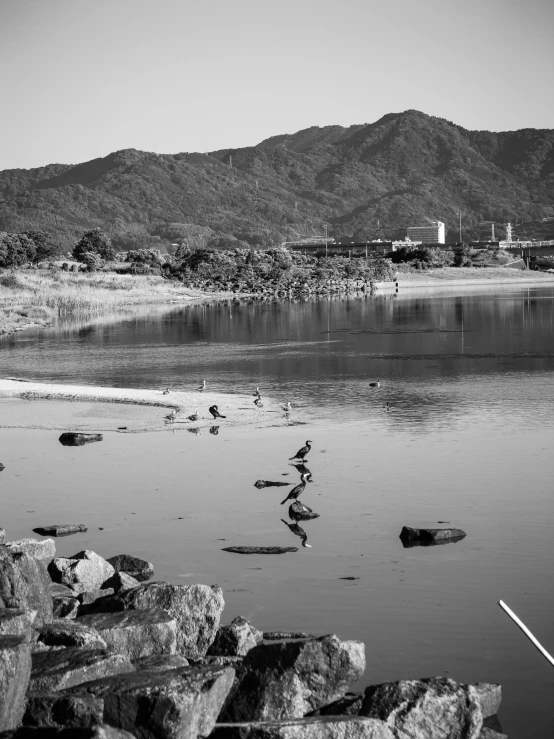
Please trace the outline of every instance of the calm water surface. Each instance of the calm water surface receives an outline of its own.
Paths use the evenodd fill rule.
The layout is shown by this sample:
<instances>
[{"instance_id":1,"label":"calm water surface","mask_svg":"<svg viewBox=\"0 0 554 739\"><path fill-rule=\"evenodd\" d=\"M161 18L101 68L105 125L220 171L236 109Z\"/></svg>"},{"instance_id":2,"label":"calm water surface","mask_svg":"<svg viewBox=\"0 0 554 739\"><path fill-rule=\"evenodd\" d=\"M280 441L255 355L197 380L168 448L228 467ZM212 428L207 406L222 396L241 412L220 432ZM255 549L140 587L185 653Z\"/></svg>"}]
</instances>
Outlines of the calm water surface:
<instances>
[{"instance_id":1,"label":"calm water surface","mask_svg":"<svg viewBox=\"0 0 554 739\"><path fill-rule=\"evenodd\" d=\"M226 596L225 622L244 614L259 628L328 632L365 641L368 666L363 683L446 674L461 682L491 681L503 683L502 725L511 738L535 739L552 736L554 671L497 606L499 597L506 601L550 651L554 651L552 563L553 548L552 457L554 437L554 290L515 289L454 297L384 297L314 302L205 304L77 327L69 326L17 335L0 342L0 375L119 386L190 388L206 377L211 389L244 393L259 384L265 394L291 401L307 425L252 430L220 427L218 434L177 432L124 435L108 432L103 443L78 449L60 447L57 432L0 429L2 522L12 538L29 535L34 526L59 520L78 520L89 524L88 534L58 541L62 556L89 547L106 556L126 551L154 561L158 580L220 583ZM257 478L298 482L298 473L287 460L308 437L315 441L308 465L314 477L301 498L321 516L302 525L312 548L304 548L287 526L286 488L255 489ZM398 537L403 525L437 525L443 521L468 532L463 541L438 547L404 549ZM297 545L298 553L272 557L235 555L219 551L230 544ZM95 409L83 403L82 418L94 417ZM380 378L383 388L372 391L367 383Z\"/></svg>"}]
</instances>

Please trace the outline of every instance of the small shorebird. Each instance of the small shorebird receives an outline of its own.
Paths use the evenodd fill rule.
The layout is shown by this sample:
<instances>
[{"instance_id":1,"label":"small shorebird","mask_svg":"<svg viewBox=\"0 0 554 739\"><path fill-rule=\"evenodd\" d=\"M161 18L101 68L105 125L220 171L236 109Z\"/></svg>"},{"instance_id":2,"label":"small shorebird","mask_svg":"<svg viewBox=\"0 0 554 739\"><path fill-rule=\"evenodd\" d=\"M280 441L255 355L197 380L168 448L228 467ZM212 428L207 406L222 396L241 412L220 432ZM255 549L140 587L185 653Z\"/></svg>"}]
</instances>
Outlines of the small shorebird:
<instances>
[{"instance_id":1,"label":"small shorebird","mask_svg":"<svg viewBox=\"0 0 554 739\"><path fill-rule=\"evenodd\" d=\"M218 405L214 405L209 408L209 411L212 415L214 419L219 418L226 418L226 416L221 415L218 410Z\"/></svg>"},{"instance_id":2,"label":"small shorebird","mask_svg":"<svg viewBox=\"0 0 554 739\"><path fill-rule=\"evenodd\" d=\"M259 408L263 408L263 403L261 399L261 396L259 396L254 400L254 404Z\"/></svg>"},{"instance_id":3,"label":"small shorebird","mask_svg":"<svg viewBox=\"0 0 554 739\"><path fill-rule=\"evenodd\" d=\"M372 387L379 389L380 387L380 381L378 380L375 382L371 382L370 381L369 386Z\"/></svg>"},{"instance_id":4,"label":"small shorebird","mask_svg":"<svg viewBox=\"0 0 554 739\"><path fill-rule=\"evenodd\" d=\"M301 495L304 490L306 486L308 476L304 473L302 473L301 478L301 482L290 491L288 495L281 503L281 506L289 500L295 500Z\"/></svg>"},{"instance_id":5,"label":"small shorebird","mask_svg":"<svg viewBox=\"0 0 554 739\"><path fill-rule=\"evenodd\" d=\"M203 380L201 385L196 389L199 391L204 391L206 387L206 380Z\"/></svg>"},{"instance_id":6,"label":"small shorebird","mask_svg":"<svg viewBox=\"0 0 554 739\"><path fill-rule=\"evenodd\" d=\"M193 422L198 420L199 416L199 414L197 410L196 412L189 416L188 415L188 420L193 421Z\"/></svg>"},{"instance_id":7,"label":"small shorebird","mask_svg":"<svg viewBox=\"0 0 554 739\"><path fill-rule=\"evenodd\" d=\"M165 395L169 394L170 391L168 387L165 389L164 389L162 394Z\"/></svg>"},{"instance_id":8,"label":"small shorebird","mask_svg":"<svg viewBox=\"0 0 554 739\"><path fill-rule=\"evenodd\" d=\"M258 397L256 398L261 398L261 394L259 390L259 388L257 385L256 390L253 394L253 396Z\"/></svg>"},{"instance_id":9,"label":"small shorebird","mask_svg":"<svg viewBox=\"0 0 554 739\"><path fill-rule=\"evenodd\" d=\"M178 410L174 409L169 414L165 416L165 420L171 422L175 421L176 415L177 415L177 411Z\"/></svg>"},{"instance_id":10,"label":"small shorebird","mask_svg":"<svg viewBox=\"0 0 554 739\"><path fill-rule=\"evenodd\" d=\"M311 440L307 440L305 446L298 450L298 452L292 457L288 459L292 460L297 459L304 460L304 459L311 449Z\"/></svg>"},{"instance_id":11,"label":"small shorebird","mask_svg":"<svg viewBox=\"0 0 554 739\"><path fill-rule=\"evenodd\" d=\"M389 403L387 402L384 407L384 411L387 412L389 412L391 409Z\"/></svg>"},{"instance_id":12,"label":"small shorebird","mask_svg":"<svg viewBox=\"0 0 554 739\"><path fill-rule=\"evenodd\" d=\"M292 409L292 406L290 402L287 402L287 404L282 406L282 410L286 412L284 413L290 413Z\"/></svg>"}]
</instances>

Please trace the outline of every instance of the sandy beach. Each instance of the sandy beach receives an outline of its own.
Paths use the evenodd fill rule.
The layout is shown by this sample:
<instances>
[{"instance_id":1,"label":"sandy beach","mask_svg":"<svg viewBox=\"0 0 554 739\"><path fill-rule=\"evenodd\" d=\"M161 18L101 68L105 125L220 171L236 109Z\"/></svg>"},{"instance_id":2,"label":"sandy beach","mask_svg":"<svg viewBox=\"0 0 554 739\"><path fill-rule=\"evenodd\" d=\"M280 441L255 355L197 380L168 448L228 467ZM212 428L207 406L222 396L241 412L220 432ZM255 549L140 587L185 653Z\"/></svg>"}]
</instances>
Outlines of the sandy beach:
<instances>
[{"instance_id":1,"label":"sandy beach","mask_svg":"<svg viewBox=\"0 0 554 739\"><path fill-rule=\"evenodd\" d=\"M283 402L272 398L263 397L263 408L256 408L253 395L239 395L208 391L172 391L164 395L162 389L154 390L40 383L12 378L0 379L0 402L2 409L0 428L19 428L69 430L88 432L115 431L121 433L190 431L219 425L232 426L252 426L257 428L288 425L299 422L294 412L289 418L282 409ZM208 410L214 404L225 419L214 419ZM177 412L174 422L165 418L174 408ZM199 416L197 421L190 421L187 417L195 413Z\"/></svg>"}]
</instances>

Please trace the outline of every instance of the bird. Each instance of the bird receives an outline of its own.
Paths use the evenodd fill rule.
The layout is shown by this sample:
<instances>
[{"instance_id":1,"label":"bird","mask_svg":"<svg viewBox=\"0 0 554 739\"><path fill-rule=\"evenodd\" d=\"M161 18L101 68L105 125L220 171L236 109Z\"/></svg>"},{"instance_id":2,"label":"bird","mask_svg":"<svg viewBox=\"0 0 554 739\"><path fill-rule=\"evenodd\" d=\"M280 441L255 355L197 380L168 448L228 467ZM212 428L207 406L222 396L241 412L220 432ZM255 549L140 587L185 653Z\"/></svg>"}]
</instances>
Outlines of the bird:
<instances>
[{"instance_id":1,"label":"bird","mask_svg":"<svg viewBox=\"0 0 554 739\"><path fill-rule=\"evenodd\" d=\"M168 387L164 389L162 394L165 395L169 394L170 391Z\"/></svg>"},{"instance_id":2,"label":"bird","mask_svg":"<svg viewBox=\"0 0 554 739\"><path fill-rule=\"evenodd\" d=\"M307 544L307 538L308 536L305 530L297 523L289 524L286 520L281 519L294 535L301 537L302 541L302 546L310 548L313 545Z\"/></svg>"},{"instance_id":3,"label":"bird","mask_svg":"<svg viewBox=\"0 0 554 739\"><path fill-rule=\"evenodd\" d=\"M301 476L301 482L290 491L288 495L281 503L281 506L289 500L295 500L301 495L304 490L306 486L308 476L304 472Z\"/></svg>"},{"instance_id":4,"label":"bird","mask_svg":"<svg viewBox=\"0 0 554 739\"><path fill-rule=\"evenodd\" d=\"M390 410L390 406L388 402L387 402L384 407L384 411L387 412L391 411Z\"/></svg>"},{"instance_id":5,"label":"bird","mask_svg":"<svg viewBox=\"0 0 554 739\"><path fill-rule=\"evenodd\" d=\"M197 411L189 416L188 415L188 420L193 421L193 422L198 420L199 416L199 412Z\"/></svg>"},{"instance_id":6,"label":"bird","mask_svg":"<svg viewBox=\"0 0 554 739\"><path fill-rule=\"evenodd\" d=\"M259 388L257 385L256 390L253 394L253 396L258 397L256 398L261 398L261 394L259 390Z\"/></svg>"},{"instance_id":7,"label":"bird","mask_svg":"<svg viewBox=\"0 0 554 739\"><path fill-rule=\"evenodd\" d=\"M288 459L292 460L297 459L304 460L305 456L308 454L311 449L311 440L307 440L305 446L298 450L298 452L292 457Z\"/></svg>"},{"instance_id":8,"label":"bird","mask_svg":"<svg viewBox=\"0 0 554 739\"><path fill-rule=\"evenodd\" d=\"M206 380L203 380L201 385L196 389L199 391L204 391L206 387Z\"/></svg>"},{"instance_id":9,"label":"bird","mask_svg":"<svg viewBox=\"0 0 554 739\"><path fill-rule=\"evenodd\" d=\"M287 402L287 404L282 406L282 410L286 412L284 413L288 413L291 412L292 408L292 406L290 402Z\"/></svg>"},{"instance_id":10,"label":"bird","mask_svg":"<svg viewBox=\"0 0 554 739\"><path fill-rule=\"evenodd\" d=\"M213 435L218 435L219 431L219 426L213 426L209 428L209 433Z\"/></svg>"},{"instance_id":11,"label":"bird","mask_svg":"<svg viewBox=\"0 0 554 739\"><path fill-rule=\"evenodd\" d=\"M176 409L173 409L169 414L165 416L165 420L171 422L173 422L174 421L176 417L177 411Z\"/></svg>"},{"instance_id":12,"label":"bird","mask_svg":"<svg viewBox=\"0 0 554 739\"><path fill-rule=\"evenodd\" d=\"M369 385L370 387L374 387L378 389L380 388L380 381L378 380L374 382L370 382Z\"/></svg>"},{"instance_id":13,"label":"bird","mask_svg":"<svg viewBox=\"0 0 554 739\"><path fill-rule=\"evenodd\" d=\"M263 408L263 403L261 399L261 397L256 397L255 401L254 399L254 404L259 408Z\"/></svg>"},{"instance_id":14,"label":"bird","mask_svg":"<svg viewBox=\"0 0 554 739\"><path fill-rule=\"evenodd\" d=\"M212 415L214 419L221 418L226 418L226 416L221 415L218 410L218 405L214 405L209 408L209 411Z\"/></svg>"}]
</instances>

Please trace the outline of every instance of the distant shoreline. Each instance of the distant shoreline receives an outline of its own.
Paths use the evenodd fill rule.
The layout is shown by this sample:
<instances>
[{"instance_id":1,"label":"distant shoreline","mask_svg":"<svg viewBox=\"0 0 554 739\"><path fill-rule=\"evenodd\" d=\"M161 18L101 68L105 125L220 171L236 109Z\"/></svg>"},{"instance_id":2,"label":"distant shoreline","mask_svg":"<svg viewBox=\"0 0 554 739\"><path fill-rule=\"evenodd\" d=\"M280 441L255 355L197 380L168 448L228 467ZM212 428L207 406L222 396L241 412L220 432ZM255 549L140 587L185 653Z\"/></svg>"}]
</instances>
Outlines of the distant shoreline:
<instances>
[{"instance_id":1,"label":"distant shoreline","mask_svg":"<svg viewBox=\"0 0 554 739\"><path fill-rule=\"evenodd\" d=\"M459 287L517 287L521 285L536 286L545 285L554 287L554 274L532 271L522 271L496 267L486 268L445 267L432 270L416 272L399 272L395 282L376 283L377 293L396 291L401 292L424 288L434 290L446 289L450 290Z\"/></svg>"}]
</instances>

